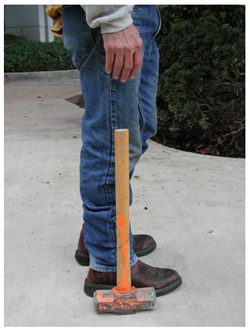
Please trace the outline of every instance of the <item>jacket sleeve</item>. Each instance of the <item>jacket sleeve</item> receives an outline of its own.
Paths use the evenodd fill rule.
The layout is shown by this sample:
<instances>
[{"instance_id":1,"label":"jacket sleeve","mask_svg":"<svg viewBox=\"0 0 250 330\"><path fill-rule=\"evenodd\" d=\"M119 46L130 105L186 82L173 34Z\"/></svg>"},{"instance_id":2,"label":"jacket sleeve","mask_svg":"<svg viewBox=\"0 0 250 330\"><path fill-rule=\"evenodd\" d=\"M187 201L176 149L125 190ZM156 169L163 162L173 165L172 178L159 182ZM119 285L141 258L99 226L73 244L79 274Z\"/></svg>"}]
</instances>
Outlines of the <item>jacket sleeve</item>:
<instances>
[{"instance_id":1,"label":"jacket sleeve","mask_svg":"<svg viewBox=\"0 0 250 330\"><path fill-rule=\"evenodd\" d=\"M109 5L82 5L82 8L85 10L87 23L91 28L101 27L101 33L113 33L118 32L130 26L133 22L132 18L131 13L133 9L133 5L125 5L121 6Z\"/></svg>"}]
</instances>

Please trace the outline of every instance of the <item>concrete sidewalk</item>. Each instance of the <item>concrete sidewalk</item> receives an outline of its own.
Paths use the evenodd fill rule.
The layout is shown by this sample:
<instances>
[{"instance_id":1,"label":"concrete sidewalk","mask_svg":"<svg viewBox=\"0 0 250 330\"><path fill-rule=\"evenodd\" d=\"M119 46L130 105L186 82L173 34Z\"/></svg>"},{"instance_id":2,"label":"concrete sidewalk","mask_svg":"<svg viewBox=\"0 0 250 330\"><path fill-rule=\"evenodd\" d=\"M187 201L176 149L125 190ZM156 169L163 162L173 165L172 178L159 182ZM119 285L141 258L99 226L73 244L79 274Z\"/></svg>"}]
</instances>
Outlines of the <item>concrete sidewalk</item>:
<instances>
[{"instance_id":1,"label":"concrete sidewalk","mask_svg":"<svg viewBox=\"0 0 250 330\"><path fill-rule=\"evenodd\" d=\"M156 327L197 326L245 326L245 160L206 156L174 150L149 141L149 150L142 158L136 169L132 182L134 193L134 203L131 209L131 222L134 233L149 233L157 240L157 249L141 260L153 266L175 268L184 280L182 286L168 295L157 298L156 310L128 316L95 315L92 299L83 294L83 286L88 268L77 265L74 256L82 223L82 208L79 193L79 179L78 172L81 143L81 120L84 110L64 99L80 94L79 80L74 77L57 79L43 76L43 79L11 80L4 85L5 91L5 326L28 327L32 326L71 327L82 326L87 327L134 326Z\"/></svg>"}]
</instances>

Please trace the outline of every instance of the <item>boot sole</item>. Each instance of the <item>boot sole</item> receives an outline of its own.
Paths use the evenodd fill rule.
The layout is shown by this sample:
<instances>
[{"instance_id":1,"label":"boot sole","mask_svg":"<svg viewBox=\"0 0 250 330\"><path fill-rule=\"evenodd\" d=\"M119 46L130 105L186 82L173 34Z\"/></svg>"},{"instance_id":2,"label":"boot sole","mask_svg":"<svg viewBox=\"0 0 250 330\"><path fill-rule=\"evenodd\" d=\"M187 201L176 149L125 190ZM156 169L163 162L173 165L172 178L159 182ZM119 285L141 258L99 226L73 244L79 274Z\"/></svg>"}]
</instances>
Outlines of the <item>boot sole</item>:
<instances>
[{"instance_id":1,"label":"boot sole","mask_svg":"<svg viewBox=\"0 0 250 330\"><path fill-rule=\"evenodd\" d=\"M145 256L149 254L155 250L156 246L156 242L154 242L149 248L136 252L137 257L140 257Z\"/></svg>"},{"instance_id":2,"label":"boot sole","mask_svg":"<svg viewBox=\"0 0 250 330\"><path fill-rule=\"evenodd\" d=\"M85 294L90 297L93 297L95 291L98 290L110 290L116 286L97 284L95 284L90 282L86 279L85 278L84 290ZM158 297L169 293L176 289L182 284L182 280L180 276L176 281L168 286L159 289L155 289L156 295L156 297Z\"/></svg>"},{"instance_id":3,"label":"boot sole","mask_svg":"<svg viewBox=\"0 0 250 330\"><path fill-rule=\"evenodd\" d=\"M90 263L89 256L86 254L82 253L77 250L76 250L75 254L75 258L78 263L83 266L89 266L89 261ZM154 242L150 247L141 251L139 251L136 253L137 257L142 257L147 255L154 251L156 247L156 242Z\"/></svg>"},{"instance_id":4,"label":"boot sole","mask_svg":"<svg viewBox=\"0 0 250 330\"><path fill-rule=\"evenodd\" d=\"M89 260L89 255L82 253L77 250L76 250L75 254L75 258L78 263L83 266L89 266L90 258Z\"/></svg>"}]
</instances>

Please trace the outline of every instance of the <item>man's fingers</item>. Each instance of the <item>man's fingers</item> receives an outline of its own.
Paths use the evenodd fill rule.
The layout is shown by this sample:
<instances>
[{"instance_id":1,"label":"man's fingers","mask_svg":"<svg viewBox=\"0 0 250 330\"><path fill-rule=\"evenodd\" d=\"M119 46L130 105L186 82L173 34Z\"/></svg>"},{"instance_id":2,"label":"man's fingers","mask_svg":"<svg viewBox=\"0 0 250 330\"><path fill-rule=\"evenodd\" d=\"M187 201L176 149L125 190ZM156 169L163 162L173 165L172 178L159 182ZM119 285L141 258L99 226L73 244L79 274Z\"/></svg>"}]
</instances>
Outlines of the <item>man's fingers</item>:
<instances>
[{"instance_id":1,"label":"man's fingers","mask_svg":"<svg viewBox=\"0 0 250 330\"><path fill-rule=\"evenodd\" d=\"M106 60L105 69L108 74L110 74L112 72L114 60L115 59L114 52L110 51L107 51L106 54Z\"/></svg>"},{"instance_id":2,"label":"man's fingers","mask_svg":"<svg viewBox=\"0 0 250 330\"><path fill-rule=\"evenodd\" d=\"M142 55L141 51L138 51L134 53L133 60L133 67L130 73L129 77L130 79L134 79L135 77L138 73L142 64Z\"/></svg>"},{"instance_id":3,"label":"man's fingers","mask_svg":"<svg viewBox=\"0 0 250 330\"><path fill-rule=\"evenodd\" d=\"M132 52L128 52L124 54L122 52L118 53L115 55L111 52L107 52L106 55L106 66L105 68L107 73L109 74L113 71L113 78L116 79L120 79L121 82L125 82L129 79L127 78L134 79L135 77L138 73L142 64L142 55L141 51L137 51L133 54Z\"/></svg>"},{"instance_id":4,"label":"man's fingers","mask_svg":"<svg viewBox=\"0 0 250 330\"><path fill-rule=\"evenodd\" d=\"M122 82L126 82L128 79L133 68L133 53L131 52L129 52L125 54L123 67L122 72L120 77L120 81Z\"/></svg>"},{"instance_id":5,"label":"man's fingers","mask_svg":"<svg viewBox=\"0 0 250 330\"><path fill-rule=\"evenodd\" d=\"M119 79L119 78L121 74L121 70L123 69L124 63L124 56L122 52L115 54L115 58L113 70L113 78L115 79Z\"/></svg>"},{"instance_id":6,"label":"man's fingers","mask_svg":"<svg viewBox=\"0 0 250 330\"><path fill-rule=\"evenodd\" d=\"M105 48L106 56L105 70L109 75L113 71L113 79L119 79L120 77L121 82L125 82L129 78L133 79L139 71L140 67L142 63L142 40L136 27L132 24L127 28L121 31L114 33L107 34L103 34L104 48Z\"/></svg>"}]
</instances>

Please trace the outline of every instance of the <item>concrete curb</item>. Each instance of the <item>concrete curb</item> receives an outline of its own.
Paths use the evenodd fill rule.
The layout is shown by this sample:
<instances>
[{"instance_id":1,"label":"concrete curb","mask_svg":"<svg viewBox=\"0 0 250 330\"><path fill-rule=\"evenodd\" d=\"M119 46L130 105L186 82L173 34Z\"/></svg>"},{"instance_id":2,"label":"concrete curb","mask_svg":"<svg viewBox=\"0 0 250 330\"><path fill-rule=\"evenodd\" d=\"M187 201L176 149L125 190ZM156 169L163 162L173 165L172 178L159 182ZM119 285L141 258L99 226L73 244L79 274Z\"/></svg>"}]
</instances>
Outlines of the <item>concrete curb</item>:
<instances>
[{"instance_id":1,"label":"concrete curb","mask_svg":"<svg viewBox=\"0 0 250 330\"><path fill-rule=\"evenodd\" d=\"M75 69L76 70L64 70L52 71L34 72L30 72L10 73L4 73L4 83L12 82L13 81L32 80L53 79L61 79L65 78L70 79L75 79L79 78L79 71Z\"/></svg>"},{"instance_id":2,"label":"concrete curb","mask_svg":"<svg viewBox=\"0 0 250 330\"><path fill-rule=\"evenodd\" d=\"M68 101L69 102L74 103L72 104L77 104L83 101L83 96L81 90L80 90L77 92L71 93L65 96L64 99Z\"/></svg>"}]
</instances>

